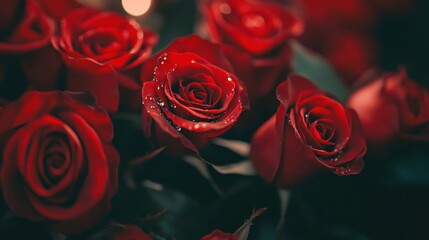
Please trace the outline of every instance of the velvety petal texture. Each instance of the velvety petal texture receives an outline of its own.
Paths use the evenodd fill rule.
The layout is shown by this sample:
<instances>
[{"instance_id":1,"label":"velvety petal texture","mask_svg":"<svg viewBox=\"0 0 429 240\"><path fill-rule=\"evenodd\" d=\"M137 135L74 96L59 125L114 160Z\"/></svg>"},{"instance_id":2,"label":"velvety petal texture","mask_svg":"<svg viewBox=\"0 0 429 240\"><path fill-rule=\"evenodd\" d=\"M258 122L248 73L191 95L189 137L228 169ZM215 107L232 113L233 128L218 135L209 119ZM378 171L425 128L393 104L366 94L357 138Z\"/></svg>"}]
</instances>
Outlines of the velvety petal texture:
<instances>
[{"instance_id":1,"label":"velvety petal texture","mask_svg":"<svg viewBox=\"0 0 429 240\"><path fill-rule=\"evenodd\" d=\"M204 144L208 138L218 136L233 126L243 109L248 108L246 91L240 81L231 71L231 67L223 55L220 46L212 43L197 36L190 36L177 39L166 48L149 60L143 67L142 76L143 86L142 90L143 106L143 125L146 135L154 139L158 144L169 146L170 150L181 152L182 147L198 155L198 147Z\"/></svg>"},{"instance_id":2,"label":"velvety petal texture","mask_svg":"<svg viewBox=\"0 0 429 240\"><path fill-rule=\"evenodd\" d=\"M122 16L116 13L89 8L79 8L67 14L60 22L58 34L52 39L52 43L62 56L68 71L67 89L75 91L89 91L95 95L102 106L113 112L119 107L120 90L124 90L124 100L137 99L125 95L134 93L139 101L141 85L138 79L139 68L150 55L154 46L158 40L158 35L148 28L140 26L137 21ZM103 94L106 90L110 94Z\"/></svg>"},{"instance_id":3,"label":"velvety petal texture","mask_svg":"<svg viewBox=\"0 0 429 240\"><path fill-rule=\"evenodd\" d=\"M298 36L302 33L304 28L302 21L281 5L262 1L238 0L202 0L200 6L201 10L208 27L210 35L214 41L230 45L237 50L226 48L226 54L237 71L237 75L244 81L249 90L249 96L263 96L273 89L277 80L284 74L291 54L288 44L288 40L292 37Z\"/></svg>"},{"instance_id":4,"label":"velvety petal texture","mask_svg":"<svg viewBox=\"0 0 429 240\"><path fill-rule=\"evenodd\" d=\"M388 73L365 80L366 82L356 89L349 99L348 104L351 108L355 109L361 120L367 139L372 142L377 143L385 143L400 138L404 138L425 141L429 141L429 91L415 82L408 78L405 69L401 69L398 73Z\"/></svg>"},{"instance_id":5,"label":"velvety petal texture","mask_svg":"<svg viewBox=\"0 0 429 240\"><path fill-rule=\"evenodd\" d=\"M308 176L321 169L326 168L339 175L359 174L364 165L362 157L366 152L366 144L359 120L355 112L346 108L340 103L330 97L315 86L309 80L297 75L292 75L277 88L277 97L280 103L277 113L258 129L252 140L251 151L251 158L257 171L266 181L273 182L282 187L290 187L304 180Z\"/></svg>"},{"instance_id":6,"label":"velvety petal texture","mask_svg":"<svg viewBox=\"0 0 429 240\"><path fill-rule=\"evenodd\" d=\"M117 189L117 175L119 160L119 155L111 143L113 136L113 128L108 114L92 105L95 101L90 96L74 93L52 92L40 92L30 91L23 95L20 99L5 106L0 115L0 129L1 147L3 151L0 175L4 199L13 212L25 218L35 221L48 221L59 231L65 233L75 233L88 229L96 224L110 209L110 201Z\"/></svg>"}]
</instances>

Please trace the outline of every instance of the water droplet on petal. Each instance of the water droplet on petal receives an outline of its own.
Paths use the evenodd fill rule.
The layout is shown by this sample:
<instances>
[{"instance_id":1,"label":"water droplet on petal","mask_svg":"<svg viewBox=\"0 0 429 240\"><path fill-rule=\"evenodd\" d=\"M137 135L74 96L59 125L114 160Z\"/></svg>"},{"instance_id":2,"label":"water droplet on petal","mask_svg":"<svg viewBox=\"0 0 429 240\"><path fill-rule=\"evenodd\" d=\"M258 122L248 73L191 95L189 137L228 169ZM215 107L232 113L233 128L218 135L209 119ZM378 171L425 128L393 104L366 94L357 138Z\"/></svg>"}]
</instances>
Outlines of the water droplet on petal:
<instances>
[{"instance_id":1,"label":"water droplet on petal","mask_svg":"<svg viewBox=\"0 0 429 240\"><path fill-rule=\"evenodd\" d=\"M224 14L230 14L231 12L231 7L226 3L222 3L219 7L220 12Z\"/></svg>"}]
</instances>

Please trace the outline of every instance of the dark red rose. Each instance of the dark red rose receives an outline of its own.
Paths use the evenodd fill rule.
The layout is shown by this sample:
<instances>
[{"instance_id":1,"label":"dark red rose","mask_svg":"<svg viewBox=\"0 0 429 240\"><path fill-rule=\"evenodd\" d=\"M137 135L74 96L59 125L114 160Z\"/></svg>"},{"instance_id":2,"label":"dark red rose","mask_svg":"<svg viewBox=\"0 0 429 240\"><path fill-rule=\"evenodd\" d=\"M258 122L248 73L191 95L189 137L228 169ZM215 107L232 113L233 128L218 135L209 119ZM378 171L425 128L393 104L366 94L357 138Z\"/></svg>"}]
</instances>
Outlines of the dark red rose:
<instances>
[{"instance_id":1,"label":"dark red rose","mask_svg":"<svg viewBox=\"0 0 429 240\"><path fill-rule=\"evenodd\" d=\"M177 39L144 64L142 74L142 80L143 84L142 95L144 107L143 112L143 127L147 136L160 145L166 145L169 150L177 153L182 152L183 147L192 152L198 154L197 148L205 144L208 139L222 134L234 125L242 111L248 107L246 91L241 83L233 73L231 67L221 51L221 47L194 35Z\"/></svg>"},{"instance_id":2,"label":"dark red rose","mask_svg":"<svg viewBox=\"0 0 429 240\"><path fill-rule=\"evenodd\" d=\"M139 67L149 57L158 38L156 34L150 30L142 27L134 20L126 18L116 13L87 8L80 8L69 13L60 22L59 34L53 38L52 43L61 54L66 65L69 76L67 82L67 89L75 91L88 91L93 93L101 105L110 111L116 111L119 101L119 89L127 93L121 96L121 101L130 98L137 102L141 102L140 93L141 85L138 79Z\"/></svg>"},{"instance_id":3,"label":"dark red rose","mask_svg":"<svg viewBox=\"0 0 429 240\"><path fill-rule=\"evenodd\" d=\"M298 183L317 170L326 168L339 175L357 174L362 170L364 163L362 158L366 151L366 144L357 115L353 110L346 108L323 92L306 79L296 75L291 75L288 80L280 84L277 90L277 97L280 103L277 113L256 132L252 140L251 151L251 158L257 171L266 181L273 182L282 187L290 187Z\"/></svg>"},{"instance_id":4,"label":"dark red rose","mask_svg":"<svg viewBox=\"0 0 429 240\"><path fill-rule=\"evenodd\" d=\"M355 109L358 114L368 140L377 143L385 143L398 137L404 137L419 140L429 140L429 91L412 80L408 79L405 69L401 69L398 73L387 73L377 77L360 87L353 93L349 99L348 104L351 108Z\"/></svg>"},{"instance_id":5,"label":"dark red rose","mask_svg":"<svg viewBox=\"0 0 429 240\"><path fill-rule=\"evenodd\" d=\"M54 23L43 11L34 0L26 0L25 3L24 17L14 26L10 33L5 36L0 41L0 54L10 54L23 53L39 49L49 44L51 38L54 33ZM10 7L19 12L19 7L15 8ZM0 6L3 7L3 2ZM10 3L16 2L15 0ZM20 13L18 12L13 15ZM13 22L11 22L12 26Z\"/></svg>"},{"instance_id":6,"label":"dark red rose","mask_svg":"<svg viewBox=\"0 0 429 240\"><path fill-rule=\"evenodd\" d=\"M204 236L201 240L236 240L238 239L236 235L234 234L229 233L225 233L219 230L214 230L213 232L208 235Z\"/></svg>"},{"instance_id":7,"label":"dark red rose","mask_svg":"<svg viewBox=\"0 0 429 240\"><path fill-rule=\"evenodd\" d=\"M95 225L100 218L110 210L110 201L117 188L117 174L119 159L119 155L111 143L113 132L112 124L107 113L93 106L94 99L86 95L60 92L35 92L31 91L24 94L20 99L5 106L0 115L0 135L2 152L1 179L1 186L5 202L16 214L33 221L46 221L52 223L57 230L64 233L73 233L85 230Z\"/></svg>"},{"instance_id":8,"label":"dark red rose","mask_svg":"<svg viewBox=\"0 0 429 240\"><path fill-rule=\"evenodd\" d=\"M50 45L50 40L54 33L55 26L52 20L46 15L41 7L33 0L24 0L20 1L13 0L0 2L0 13L2 20L0 31L0 96L4 97L11 100L19 97L26 89L50 90L55 89L57 74L61 66L60 57L56 55L55 51Z\"/></svg>"},{"instance_id":9,"label":"dark red rose","mask_svg":"<svg viewBox=\"0 0 429 240\"><path fill-rule=\"evenodd\" d=\"M300 35L303 30L303 23L290 12L281 5L274 3L258 1L240 0L204 0L201 4L201 11L208 25L210 34L214 41L230 45L234 48L227 47L225 53L230 60L238 76L243 80L247 87L249 92L249 96L263 96L273 89L278 79L282 77L287 66L291 55L291 51L288 45L288 40L292 37Z\"/></svg>"},{"instance_id":10,"label":"dark red rose","mask_svg":"<svg viewBox=\"0 0 429 240\"><path fill-rule=\"evenodd\" d=\"M152 240L152 237L141 230L139 227L131 225L126 225L128 226L124 226L122 230L118 232L114 235L113 240Z\"/></svg>"},{"instance_id":11,"label":"dark red rose","mask_svg":"<svg viewBox=\"0 0 429 240\"><path fill-rule=\"evenodd\" d=\"M319 27L326 29L326 27L347 27L358 28L370 26L375 23L375 18L374 13L367 1L359 0L293 0L292 4L300 11L306 23L311 29Z\"/></svg>"},{"instance_id":12,"label":"dark red rose","mask_svg":"<svg viewBox=\"0 0 429 240\"><path fill-rule=\"evenodd\" d=\"M376 65L378 56L377 55L377 47L374 39L370 36L361 33L342 31L340 31L329 35L326 44L326 48L323 53L323 54L332 64L344 81L350 86L366 71Z\"/></svg>"},{"instance_id":13,"label":"dark red rose","mask_svg":"<svg viewBox=\"0 0 429 240\"><path fill-rule=\"evenodd\" d=\"M82 7L82 5L75 0L60 0L62 1L54 0L38 0L38 1L48 15L54 19L59 20L63 17L69 12L80 7Z\"/></svg>"}]
</instances>

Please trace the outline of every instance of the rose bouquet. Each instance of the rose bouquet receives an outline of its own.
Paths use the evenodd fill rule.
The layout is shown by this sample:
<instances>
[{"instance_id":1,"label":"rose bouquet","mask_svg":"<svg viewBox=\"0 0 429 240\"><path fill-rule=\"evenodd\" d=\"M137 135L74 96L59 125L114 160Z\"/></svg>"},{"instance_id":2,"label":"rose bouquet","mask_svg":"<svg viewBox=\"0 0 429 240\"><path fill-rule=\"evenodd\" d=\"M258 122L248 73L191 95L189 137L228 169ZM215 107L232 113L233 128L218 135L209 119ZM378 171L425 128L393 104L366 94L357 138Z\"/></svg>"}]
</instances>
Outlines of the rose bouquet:
<instances>
[{"instance_id":1,"label":"rose bouquet","mask_svg":"<svg viewBox=\"0 0 429 240\"><path fill-rule=\"evenodd\" d=\"M429 92L418 74L411 63L396 61L395 66L406 64L398 69L383 68L383 43L376 38L375 31L386 16L409 16L417 3L402 4L398 1L352 0L348 1L266 0L134 1L122 0L122 6L112 1L8 0L0 2L0 239L145 239L192 239L215 240L278 239L373 239L395 238L395 230L388 233L372 227L382 221L385 228L407 223L400 220L403 215L411 218L414 228L404 230L400 236L409 239L428 232L425 227L420 228L419 214L429 213L423 199L428 199L427 185L429 126ZM410 202L394 200L390 205L378 203L406 194L408 189L411 202L416 194L425 193L412 209L397 210ZM390 222L387 215L374 216L374 209L389 212L393 207L397 211Z\"/></svg>"}]
</instances>

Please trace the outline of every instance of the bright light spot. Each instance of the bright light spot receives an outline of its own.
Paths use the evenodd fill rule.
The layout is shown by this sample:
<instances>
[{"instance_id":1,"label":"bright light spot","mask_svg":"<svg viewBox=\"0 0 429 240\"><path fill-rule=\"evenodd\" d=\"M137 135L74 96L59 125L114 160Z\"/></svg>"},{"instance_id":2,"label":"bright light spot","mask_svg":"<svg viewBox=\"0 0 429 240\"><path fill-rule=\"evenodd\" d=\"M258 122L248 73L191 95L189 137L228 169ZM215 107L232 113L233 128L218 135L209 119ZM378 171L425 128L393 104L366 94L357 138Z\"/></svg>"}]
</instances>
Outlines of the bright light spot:
<instances>
[{"instance_id":1,"label":"bright light spot","mask_svg":"<svg viewBox=\"0 0 429 240\"><path fill-rule=\"evenodd\" d=\"M139 16L145 14L150 8L152 0L122 0L122 5L125 11L129 14L135 16Z\"/></svg>"}]
</instances>

